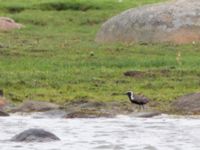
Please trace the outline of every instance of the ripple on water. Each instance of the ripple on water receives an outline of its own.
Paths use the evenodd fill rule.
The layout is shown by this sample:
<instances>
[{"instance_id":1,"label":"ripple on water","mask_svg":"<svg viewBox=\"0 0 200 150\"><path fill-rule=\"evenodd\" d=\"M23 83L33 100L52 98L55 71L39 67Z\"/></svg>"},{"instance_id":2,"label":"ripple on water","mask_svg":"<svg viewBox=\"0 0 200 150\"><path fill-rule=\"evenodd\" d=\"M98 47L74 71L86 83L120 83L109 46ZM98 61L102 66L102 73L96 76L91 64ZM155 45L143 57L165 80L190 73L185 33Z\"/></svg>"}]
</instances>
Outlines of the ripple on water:
<instances>
[{"instance_id":1,"label":"ripple on water","mask_svg":"<svg viewBox=\"0 0 200 150\"><path fill-rule=\"evenodd\" d=\"M18 115L11 115L10 117L0 118L0 126L1 130L0 143L1 150L14 150L18 149L23 150L64 150L68 149L83 150L95 150L102 149L111 150L109 149L118 150L161 150L186 150L184 149L193 150L199 150L200 144L199 145L200 137L200 118L180 117L163 115L152 118L137 118L126 116L119 116L115 118L111 118L107 119L106 118L94 119L66 119L38 117L27 115L22 116ZM62 140L57 142L41 143L18 143L6 141L4 140L9 139L18 133L26 129L33 128L33 127L40 128L50 131L58 136ZM40 116L38 114L34 116Z\"/></svg>"}]
</instances>

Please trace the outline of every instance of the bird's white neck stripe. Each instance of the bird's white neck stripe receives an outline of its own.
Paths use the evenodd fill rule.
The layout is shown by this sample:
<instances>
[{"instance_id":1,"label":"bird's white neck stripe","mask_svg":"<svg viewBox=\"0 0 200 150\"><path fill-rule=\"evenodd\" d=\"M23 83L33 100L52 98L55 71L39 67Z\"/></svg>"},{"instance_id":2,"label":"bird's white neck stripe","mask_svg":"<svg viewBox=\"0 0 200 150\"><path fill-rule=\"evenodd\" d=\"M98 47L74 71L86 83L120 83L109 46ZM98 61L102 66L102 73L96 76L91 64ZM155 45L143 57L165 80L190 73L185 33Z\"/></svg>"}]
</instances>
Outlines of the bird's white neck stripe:
<instances>
[{"instance_id":1,"label":"bird's white neck stripe","mask_svg":"<svg viewBox=\"0 0 200 150\"><path fill-rule=\"evenodd\" d=\"M134 97L132 93L131 96L131 100L134 100Z\"/></svg>"}]
</instances>

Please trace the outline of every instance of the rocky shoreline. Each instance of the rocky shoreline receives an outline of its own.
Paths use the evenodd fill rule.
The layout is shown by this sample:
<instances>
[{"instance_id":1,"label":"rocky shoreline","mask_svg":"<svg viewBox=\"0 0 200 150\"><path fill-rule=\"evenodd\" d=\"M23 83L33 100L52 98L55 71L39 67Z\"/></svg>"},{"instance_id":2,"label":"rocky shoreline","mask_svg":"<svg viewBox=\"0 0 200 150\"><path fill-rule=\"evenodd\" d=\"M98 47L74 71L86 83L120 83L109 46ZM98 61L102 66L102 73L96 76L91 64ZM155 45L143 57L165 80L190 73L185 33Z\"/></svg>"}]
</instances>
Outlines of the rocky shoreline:
<instances>
[{"instance_id":1,"label":"rocky shoreline","mask_svg":"<svg viewBox=\"0 0 200 150\"><path fill-rule=\"evenodd\" d=\"M34 101L29 100L31 101L26 101L21 104L17 106L11 105L13 104L8 103L2 107L1 106L0 112L0 116L9 116L9 113L28 113L39 112L43 112L45 115L54 117L55 116L63 118L97 118L104 117L109 118L114 117L118 115L128 115L133 113L138 114L138 112L141 112L141 117L152 117L156 115L159 115L160 113L154 109L146 106L145 110L140 110L134 105L128 102L100 102L84 100L79 100L66 103L64 106L60 106L56 104L48 102Z\"/></svg>"},{"instance_id":2,"label":"rocky shoreline","mask_svg":"<svg viewBox=\"0 0 200 150\"><path fill-rule=\"evenodd\" d=\"M157 106L155 105L149 104L144 110L140 110L137 106L133 105L129 102L101 102L85 100L78 100L69 102L62 106L53 103L41 101L31 101L33 100L26 101L16 106L6 101L6 99L1 97L0 102L1 102L0 109L0 117L9 117L9 114L18 113L22 115L27 114L31 114L35 112L40 112L38 117L53 118L61 118L65 119L80 118L111 118L115 117L119 115L126 115L134 117L149 118L160 115L163 113L173 114L190 115L199 115L200 113L198 105L200 102L200 93L194 93L196 94L191 94L180 97L171 104L169 111L158 111ZM32 128L20 133L12 137L9 141L16 142L49 142L61 140L56 135L48 131L42 129Z\"/></svg>"},{"instance_id":3,"label":"rocky shoreline","mask_svg":"<svg viewBox=\"0 0 200 150\"><path fill-rule=\"evenodd\" d=\"M128 115L133 114L134 116L145 117L152 117L158 115L162 113L170 114L189 115L200 115L200 96L199 92L194 94L190 94L180 97L172 102L165 110L161 110L161 108L158 108L159 106L150 103L144 110L140 110L136 105L133 105L129 102L101 102L85 100L79 100L73 101L66 103L62 106L50 102L32 101L33 100L26 101L16 106L9 102L5 102L6 100L1 98L0 100L2 105L0 107L0 116L9 116L10 113L25 113L40 112L44 112L48 116L53 116L51 117L58 116L64 118L95 118L104 117L108 118L117 116L118 115Z\"/></svg>"}]
</instances>

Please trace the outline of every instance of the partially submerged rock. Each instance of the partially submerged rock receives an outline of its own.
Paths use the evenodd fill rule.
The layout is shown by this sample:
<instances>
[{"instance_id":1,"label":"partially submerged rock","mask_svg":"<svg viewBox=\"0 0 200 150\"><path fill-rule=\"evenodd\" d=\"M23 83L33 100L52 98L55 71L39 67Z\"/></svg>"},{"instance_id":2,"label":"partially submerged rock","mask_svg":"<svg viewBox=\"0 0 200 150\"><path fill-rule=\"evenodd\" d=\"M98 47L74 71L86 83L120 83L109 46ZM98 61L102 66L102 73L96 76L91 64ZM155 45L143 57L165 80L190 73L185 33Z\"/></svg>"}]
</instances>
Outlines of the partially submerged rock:
<instances>
[{"instance_id":1,"label":"partially submerged rock","mask_svg":"<svg viewBox=\"0 0 200 150\"><path fill-rule=\"evenodd\" d=\"M154 117L162 114L159 112L138 112L136 113L132 113L131 116L145 118L149 118Z\"/></svg>"},{"instance_id":2,"label":"partially submerged rock","mask_svg":"<svg viewBox=\"0 0 200 150\"><path fill-rule=\"evenodd\" d=\"M102 102L97 102L85 100L77 100L75 101L74 101L67 103L65 109L67 113L66 114L64 117L65 118L92 118L107 117L111 117L111 114L105 111L104 111L106 107L106 104Z\"/></svg>"},{"instance_id":3,"label":"partially submerged rock","mask_svg":"<svg viewBox=\"0 0 200 150\"><path fill-rule=\"evenodd\" d=\"M66 112L64 110L58 109L54 109L56 110L51 110L43 112L37 113L34 114L34 118L52 118L50 119L58 118L62 118L66 116Z\"/></svg>"},{"instance_id":4,"label":"partially submerged rock","mask_svg":"<svg viewBox=\"0 0 200 150\"><path fill-rule=\"evenodd\" d=\"M11 141L18 142L48 142L60 140L57 136L49 132L42 129L29 129L22 132L23 133L18 134L11 139Z\"/></svg>"},{"instance_id":5,"label":"partially submerged rock","mask_svg":"<svg viewBox=\"0 0 200 150\"><path fill-rule=\"evenodd\" d=\"M127 99L127 102L98 102L83 100L76 100L78 101L71 102L65 105L67 106L65 108L66 112L66 116L65 114L64 118L96 118L105 117L107 118L114 117L120 114L125 115L127 115L133 112L137 109L135 105L132 105Z\"/></svg>"},{"instance_id":6,"label":"partially submerged rock","mask_svg":"<svg viewBox=\"0 0 200 150\"><path fill-rule=\"evenodd\" d=\"M0 110L0 117L10 116L9 115L9 114L5 112Z\"/></svg>"},{"instance_id":7,"label":"partially submerged rock","mask_svg":"<svg viewBox=\"0 0 200 150\"><path fill-rule=\"evenodd\" d=\"M195 43L196 41L200 41L200 0L178 0L174 1L169 1L171 2L149 5L137 8L130 9L110 19L102 25L102 26L96 37L96 41L100 43L118 42L133 43L139 42L146 43L151 42L155 43L160 42L169 42L181 44L182 43Z\"/></svg>"},{"instance_id":8,"label":"partially submerged rock","mask_svg":"<svg viewBox=\"0 0 200 150\"><path fill-rule=\"evenodd\" d=\"M21 24L17 23L12 19L7 17L0 17L0 31L7 31L15 29L19 29L23 27L25 27Z\"/></svg>"},{"instance_id":9,"label":"partially submerged rock","mask_svg":"<svg viewBox=\"0 0 200 150\"><path fill-rule=\"evenodd\" d=\"M108 113L95 110L83 109L84 110L79 110L72 112L68 113L63 117L66 118L94 118L107 117L105 118L113 117L111 113Z\"/></svg>"},{"instance_id":10,"label":"partially submerged rock","mask_svg":"<svg viewBox=\"0 0 200 150\"><path fill-rule=\"evenodd\" d=\"M48 102L36 101L27 101L23 103L18 107L12 110L12 112L39 112L52 110L59 109L60 107L59 105Z\"/></svg>"},{"instance_id":11,"label":"partially submerged rock","mask_svg":"<svg viewBox=\"0 0 200 150\"><path fill-rule=\"evenodd\" d=\"M5 109L3 108L7 106L8 102L5 98L0 96L0 110L1 110Z\"/></svg>"},{"instance_id":12,"label":"partially submerged rock","mask_svg":"<svg viewBox=\"0 0 200 150\"><path fill-rule=\"evenodd\" d=\"M10 106L11 107L10 101L6 99L3 95L3 93L1 89L0 92L0 116L9 116L8 112L7 114L7 110Z\"/></svg>"},{"instance_id":13,"label":"partially submerged rock","mask_svg":"<svg viewBox=\"0 0 200 150\"><path fill-rule=\"evenodd\" d=\"M200 114L200 93L193 93L195 94L191 94L185 95L180 97L172 103L172 108L175 110L173 111L179 112L181 113L190 115L195 114Z\"/></svg>"}]
</instances>

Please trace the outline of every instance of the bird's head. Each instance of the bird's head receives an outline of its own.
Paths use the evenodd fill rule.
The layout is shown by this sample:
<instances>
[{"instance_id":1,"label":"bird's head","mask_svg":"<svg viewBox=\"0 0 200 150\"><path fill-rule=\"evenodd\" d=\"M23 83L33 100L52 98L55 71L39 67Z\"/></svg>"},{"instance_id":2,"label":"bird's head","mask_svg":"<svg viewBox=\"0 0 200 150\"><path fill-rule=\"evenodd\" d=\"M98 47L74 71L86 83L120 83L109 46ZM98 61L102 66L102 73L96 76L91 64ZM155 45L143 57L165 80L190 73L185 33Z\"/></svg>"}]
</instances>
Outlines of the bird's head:
<instances>
[{"instance_id":1,"label":"bird's head","mask_svg":"<svg viewBox=\"0 0 200 150\"><path fill-rule=\"evenodd\" d=\"M127 96L131 99L134 99L134 95L133 91L127 91L125 95L129 95Z\"/></svg>"},{"instance_id":2,"label":"bird's head","mask_svg":"<svg viewBox=\"0 0 200 150\"><path fill-rule=\"evenodd\" d=\"M125 95L127 95L128 96L130 101L133 101L134 99L134 93L131 91L127 91Z\"/></svg>"},{"instance_id":3,"label":"bird's head","mask_svg":"<svg viewBox=\"0 0 200 150\"><path fill-rule=\"evenodd\" d=\"M134 95L132 91L128 91L124 94L127 95L130 97L132 97Z\"/></svg>"}]
</instances>

